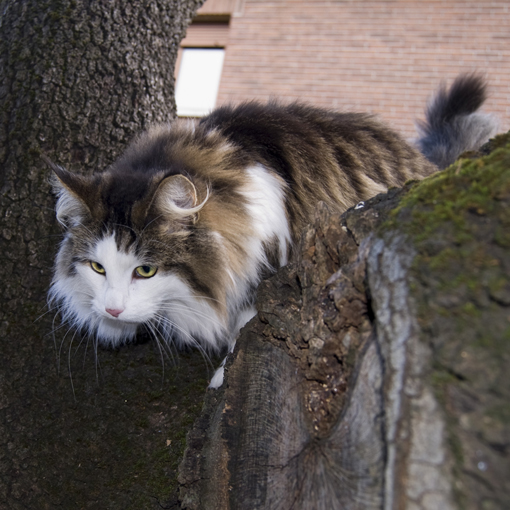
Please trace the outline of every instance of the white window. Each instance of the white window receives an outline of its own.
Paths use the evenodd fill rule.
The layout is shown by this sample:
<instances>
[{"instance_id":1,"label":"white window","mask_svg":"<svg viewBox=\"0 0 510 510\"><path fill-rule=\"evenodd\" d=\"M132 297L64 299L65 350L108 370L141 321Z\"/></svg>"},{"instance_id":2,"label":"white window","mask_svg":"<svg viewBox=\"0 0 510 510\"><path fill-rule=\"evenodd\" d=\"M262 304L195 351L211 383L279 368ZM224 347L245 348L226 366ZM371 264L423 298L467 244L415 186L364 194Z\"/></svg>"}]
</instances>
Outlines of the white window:
<instances>
[{"instance_id":1,"label":"white window","mask_svg":"<svg viewBox=\"0 0 510 510\"><path fill-rule=\"evenodd\" d=\"M224 48L183 48L177 80L175 95L178 116L197 117L206 115L215 107L220 81L224 57Z\"/></svg>"}]
</instances>

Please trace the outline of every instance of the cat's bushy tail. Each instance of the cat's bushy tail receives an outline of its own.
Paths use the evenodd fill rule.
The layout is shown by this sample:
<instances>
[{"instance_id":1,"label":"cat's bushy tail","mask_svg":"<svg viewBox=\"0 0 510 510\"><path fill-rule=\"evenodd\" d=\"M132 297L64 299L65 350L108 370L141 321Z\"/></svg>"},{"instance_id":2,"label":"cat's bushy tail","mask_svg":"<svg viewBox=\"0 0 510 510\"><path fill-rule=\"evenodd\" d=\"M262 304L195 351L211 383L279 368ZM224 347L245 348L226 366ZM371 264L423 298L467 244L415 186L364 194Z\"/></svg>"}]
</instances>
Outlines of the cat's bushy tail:
<instances>
[{"instance_id":1,"label":"cat's bushy tail","mask_svg":"<svg viewBox=\"0 0 510 510\"><path fill-rule=\"evenodd\" d=\"M458 76L448 90L443 84L432 98L427 107L425 114L426 120L417 122L417 127L420 137L417 142L419 149L427 158L441 169L445 168L455 161L462 152L477 149L497 132L498 122L494 116L477 112L487 97L487 85L485 80L480 74L466 74Z\"/></svg>"}]
</instances>

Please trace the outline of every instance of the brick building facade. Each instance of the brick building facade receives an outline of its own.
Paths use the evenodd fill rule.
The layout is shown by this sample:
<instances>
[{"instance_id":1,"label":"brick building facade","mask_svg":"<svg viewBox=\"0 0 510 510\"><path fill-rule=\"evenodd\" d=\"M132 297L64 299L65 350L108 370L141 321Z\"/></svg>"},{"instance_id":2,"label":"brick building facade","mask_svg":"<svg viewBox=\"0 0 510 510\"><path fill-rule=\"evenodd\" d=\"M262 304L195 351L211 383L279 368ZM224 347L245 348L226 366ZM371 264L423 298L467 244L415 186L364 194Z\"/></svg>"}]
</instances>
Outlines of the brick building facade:
<instances>
[{"instance_id":1,"label":"brick building facade","mask_svg":"<svg viewBox=\"0 0 510 510\"><path fill-rule=\"evenodd\" d=\"M370 111L376 113L409 138L415 136L414 119L423 117L423 108L430 94L443 79L449 83L460 72L480 71L486 75L490 84L490 97L483 110L499 115L502 130L510 129L510 5L509 1L365 0L306 1L302 0L206 0L181 47L225 47L225 52L216 104L256 99L264 101L274 96L289 101L297 99L340 110Z\"/></svg>"}]
</instances>

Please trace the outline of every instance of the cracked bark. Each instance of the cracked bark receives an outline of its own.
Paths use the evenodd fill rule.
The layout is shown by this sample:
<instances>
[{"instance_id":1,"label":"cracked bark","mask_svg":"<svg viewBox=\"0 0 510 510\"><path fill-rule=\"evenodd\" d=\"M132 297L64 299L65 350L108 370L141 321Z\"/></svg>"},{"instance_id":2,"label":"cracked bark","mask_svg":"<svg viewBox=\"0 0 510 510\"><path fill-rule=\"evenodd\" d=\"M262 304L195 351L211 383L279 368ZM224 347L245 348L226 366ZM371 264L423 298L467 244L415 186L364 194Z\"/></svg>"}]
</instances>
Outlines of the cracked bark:
<instances>
[{"instance_id":1,"label":"cracked bark","mask_svg":"<svg viewBox=\"0 0 510 510\"><path fill-rule=\"evenodd\" d=\"M115 352L95 350L52 323L53 314L44 312L53 259L60 234L54 219L54 200L48 183L49 171L39 158L41 153L74 171L87 173L109 165L134 135L153 121L169 121L175 114L173 95L173 71L179 43L192 16L202 1L150 0L137 2L64 0L0 1L0 209L1 225L0 232L2 299L0 310L0 507L14 510L24 508L156 508L175 499L175 472L182 447L184 433L197 412L208 371L199 356L187 356L186 371L166 365L164 376L158 352L148 343ZM50 331L55 328L55 345Z\"/></svg>"},{"instance_id":2,"label":"cracked bark","mask_svg":"<svg viewBox=\"0 0 510 510\"><path fill-rule=\"evenodd\" d=\"M510 239L507 234L510 199L510 144L474 161L465 159L440 175L372 199L363 208L335 217L320 205L314 223L304 232L297 260L260 286L257 315L242 332L232 358L227 363L225 384L221 390L208 392L202 416L188 436L188 445L180 470L182 509L400 509L419 510L461 508L507 509L510 503L509 468L510 420L507 412L510 386L505 375L510 367L509 341ZM492 148L505 145L509 138L501 138Z\"/></svg>"}]
</instances>

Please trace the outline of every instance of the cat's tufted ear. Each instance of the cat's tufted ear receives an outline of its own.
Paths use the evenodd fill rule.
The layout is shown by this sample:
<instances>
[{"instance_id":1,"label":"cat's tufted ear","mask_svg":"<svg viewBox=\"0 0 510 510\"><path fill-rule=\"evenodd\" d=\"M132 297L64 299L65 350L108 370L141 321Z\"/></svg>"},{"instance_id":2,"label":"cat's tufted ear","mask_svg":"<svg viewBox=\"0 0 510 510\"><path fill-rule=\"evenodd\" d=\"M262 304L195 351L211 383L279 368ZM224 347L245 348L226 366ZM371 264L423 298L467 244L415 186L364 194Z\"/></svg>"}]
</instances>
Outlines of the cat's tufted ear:
<instances>
[{"instance_id":1,"label":"cat's tufted ear","mask_svg":"<svg viewBox=\"0 0 510 510\"><path fill-rule=\"evenodd\" d=\"M74 174L55 164L42 154L42 158L53 171L51 182L54 191L57 196L56 212L56 216L59 223L66 228L80 224L86 217L90 217L91 213L91 204L93 204L95 199L92 183L88 178Z\"/></svg>"},{"instance_id":2,"label":"cat's tufted ear","mask_svg":"<svg viewBox=\"0 0 510 510\"><path fill-rule=\"evenodd\" d=\"M204 206L208 198L208 193L202 202L199 202L197 191L194 184L188 178L181 174L178 174L167 177L161 181L155 193L154 202L157 208L165 214L173 218L180 220L187 219L195 221L198 213Z\"/></svg>"}]
</instances>

